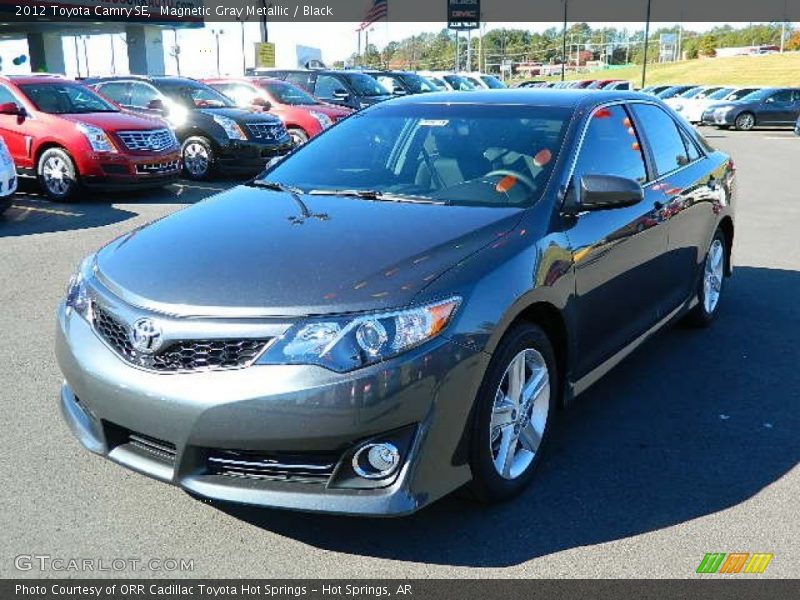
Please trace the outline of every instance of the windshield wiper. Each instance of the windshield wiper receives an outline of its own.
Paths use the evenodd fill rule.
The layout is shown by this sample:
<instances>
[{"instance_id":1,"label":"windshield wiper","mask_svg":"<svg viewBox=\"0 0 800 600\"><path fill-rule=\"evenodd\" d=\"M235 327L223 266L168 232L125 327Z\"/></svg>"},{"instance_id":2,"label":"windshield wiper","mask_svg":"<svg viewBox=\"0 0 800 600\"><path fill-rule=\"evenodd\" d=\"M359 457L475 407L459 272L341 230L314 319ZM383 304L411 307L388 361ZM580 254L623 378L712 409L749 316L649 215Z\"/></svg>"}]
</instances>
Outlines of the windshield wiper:
<instances>
[{"instance_id":1,"label":"windshield wiper","mask_svg":"<svg viewBox=\"0 0 800 600\"><path fill-rule=\"evenodd\" d=\"M343 190L329 189L316 189L308 191L308 195L321 195L336 196L355 197L369 200L393 202L399 202L421 204L444 204L446 203L429 197L421 196L398 194L376 190L342 189Z\"/></svg>"},{"instance_id":2,"label":"windshield wiper","mask_svg":"<svg viewBox=\"0 0 800 600\"><path fill-rule=\"evenodd\" d=\"M255 187L259 187L272 190L285 192L297 196L304 193L301 189L283 183L265 180L256 179L247 184Z\"/></svg>"}]
</instances>

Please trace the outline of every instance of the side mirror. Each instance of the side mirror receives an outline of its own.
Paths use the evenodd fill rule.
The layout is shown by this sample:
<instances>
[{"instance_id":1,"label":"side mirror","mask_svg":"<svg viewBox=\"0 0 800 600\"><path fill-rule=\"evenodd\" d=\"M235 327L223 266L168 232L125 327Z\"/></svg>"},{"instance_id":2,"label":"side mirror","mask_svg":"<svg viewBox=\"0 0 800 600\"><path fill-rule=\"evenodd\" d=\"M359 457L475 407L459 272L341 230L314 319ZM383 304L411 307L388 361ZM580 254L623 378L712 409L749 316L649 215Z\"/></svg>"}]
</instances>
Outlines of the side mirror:
<instances>
[{"instance_id":1,"label":"side mirror","mask_svg":"<svg viewBox=\"0 0 800 600\"><path fill-rule=\"evenodd\" d=\"M333 97L338 99L342 99L343 100L348 98L349 97L349 93L345 90L340 88L333 91Z\"/></svg>"},{"instance_id":2,"label":"side mirror","mask_svg":"<svg viewBox=\"0 0 800 600\"><path fill-rule=\"evenodd\" d=\"M20 106L14 102L8 102L0 104L0 114L11 115L20 115L24 114L24 109Z\"/></svg>"},{"instance_id":3,"label":"side mirror","mask_svg":"<svg viewBox=\"0 0 800 600\"><path fill-rule=\"evenodd\" d=\"M166 107L161 99L152 99L147 105L147 109L152 110L156 110L166 112Z\"/></svg>"},{"instance_id":4,"label":"side mirror","mask_svg":"<svg viewBox=\"0 0 800 600\"><path fill-rule=\"evenodd\" d=\"M406 95L406 91L402 88L398 86L399 87L394 87L392 91L393 95Z\"/></svg>"},{"instance_id":5,"label":"side mirror","mask_svg":"<svg viewBox=\"0 0 800 600\"><path fill-rule=\"evenodd\" d=\"M591 211L625 207L635 205L645 197L640 183L631 179L608 175L583 175L580 180L580 204L579 209Z\"/></svg>"},{"instance_id":6,"label":"side mirror","mask_svg":"<svg viewBox=\"0 0 800 600\"><path fill-rule=\"evenodd\" d=\"M257 96L252 99L252 105L260 107L264 111L269 111L272 106L270 102L264 98L259 96Z\"/></svg>"}]
</instances>

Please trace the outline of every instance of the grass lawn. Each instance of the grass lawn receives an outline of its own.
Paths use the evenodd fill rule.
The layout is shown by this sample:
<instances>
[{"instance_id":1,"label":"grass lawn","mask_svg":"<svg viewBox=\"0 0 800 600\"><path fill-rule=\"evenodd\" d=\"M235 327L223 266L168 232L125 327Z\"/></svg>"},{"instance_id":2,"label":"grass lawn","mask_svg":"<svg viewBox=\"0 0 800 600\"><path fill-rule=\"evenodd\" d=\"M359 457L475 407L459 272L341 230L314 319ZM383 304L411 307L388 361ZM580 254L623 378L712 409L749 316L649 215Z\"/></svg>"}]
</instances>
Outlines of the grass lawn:
<instances>
[{"instance_id":1,"label":"grass lawn","mask_svg":"<svg viewBox=\"0 0 800 600\"><path fill-rule=\"evenodd\" d=\"M648 65L645 85L653 85L663 83L758 85L800 86L800 52L790 52L783 54L776 54L689 60L670 63ZM578 74L567 73L567 79L621 79L630 80L638 87L641 83L641 65L619 69L610 69ZM556 80L561 79L557 77L546 80Z\"/></svg>"}]
</instances>

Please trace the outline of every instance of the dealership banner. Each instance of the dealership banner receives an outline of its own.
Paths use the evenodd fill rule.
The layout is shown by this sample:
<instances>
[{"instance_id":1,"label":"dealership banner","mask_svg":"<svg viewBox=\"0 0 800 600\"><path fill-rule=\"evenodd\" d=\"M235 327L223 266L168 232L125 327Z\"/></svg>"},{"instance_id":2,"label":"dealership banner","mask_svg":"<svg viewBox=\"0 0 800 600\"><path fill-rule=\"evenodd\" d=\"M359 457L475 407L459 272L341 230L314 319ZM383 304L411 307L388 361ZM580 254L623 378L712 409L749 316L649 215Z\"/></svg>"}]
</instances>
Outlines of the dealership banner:
<instances>
[{"instance_id":1,"label":"dealership banner","mask_svg":"<svg viewBox=\"0 0 800 600\"><path fill-rule=\"evenodd\" d=\"M433 0L380 0L380 20L400 22L450 22L461 28L474 28L477 22L561 22L565 16L569 22L643 22L649 12L651 22L761 22L800 21L800 0L638 0ZM360 22L375 9L376 0L30 0L0 0L3 20L25 21L122 20L153 22L193 21L215 22L224 21L325 22Z\"/></svg>"},{"instance_id":2,"label":"dealership banner","mask_svg":"<svg viewBox=\"0 0 800 600\"><path fill-rule=\"evenodd\" d=\"M139 580L79 579L55 581L51 580L0 580L0 598L7 600L28 598L38 600L205 600L254 599L293 600L300 598L311 600L368 600L388 598L415 600L540 600L661 600L699 598L706 600L731 600L743 598L750 600L773 600L777 598L797 598L800 594L800 580L765 580L757 576L748 579L680 580L364 580L256 580Z\"/></svg>"}]
</instances>

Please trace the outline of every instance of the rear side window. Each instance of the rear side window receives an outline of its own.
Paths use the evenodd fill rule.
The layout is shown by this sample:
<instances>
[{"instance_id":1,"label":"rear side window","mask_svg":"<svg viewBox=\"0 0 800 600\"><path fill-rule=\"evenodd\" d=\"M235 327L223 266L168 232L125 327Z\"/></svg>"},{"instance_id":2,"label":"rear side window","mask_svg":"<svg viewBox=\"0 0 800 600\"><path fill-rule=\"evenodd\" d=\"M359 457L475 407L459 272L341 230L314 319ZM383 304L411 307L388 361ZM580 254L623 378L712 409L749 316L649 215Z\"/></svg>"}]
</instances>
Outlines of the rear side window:
<instances>
[{"instance_id":1,"label":"rear side window","mask_svg":"<svg viewBox=\"0 0 800 600\"><path fill-rule=\"evenodd\" d=\"M643 133L649 142L658 176L662 176L688 164L687 150L677 124L669 114L659 107L651 104L633 104L632 109L643 128Z\"/></svg>"},{"instance_id":2,"label":"rear side window","mask_svg":"<svg viewBox=\"0 0 800 600\"><path fill-rule=\"evenodd\" d=\"M632 179L642 183L646 181L646 171L640 144L635 128L625 109L620 104L602 108L594 112L589 123L575 167L574 174L575 180L584 175L612 175Z\"/></svg>"}]
</instances>

